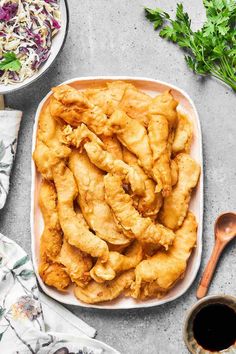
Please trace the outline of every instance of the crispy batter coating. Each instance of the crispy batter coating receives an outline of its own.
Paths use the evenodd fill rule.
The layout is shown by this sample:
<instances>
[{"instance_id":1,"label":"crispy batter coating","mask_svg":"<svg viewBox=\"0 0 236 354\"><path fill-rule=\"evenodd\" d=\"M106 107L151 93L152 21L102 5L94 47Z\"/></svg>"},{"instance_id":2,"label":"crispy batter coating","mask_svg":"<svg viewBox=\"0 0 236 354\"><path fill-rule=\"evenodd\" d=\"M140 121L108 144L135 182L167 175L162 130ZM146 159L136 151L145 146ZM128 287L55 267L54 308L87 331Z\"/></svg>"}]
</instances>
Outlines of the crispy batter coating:
<instances>
[{"instance_id":1,"label":"crispy batter coating","mask_svg":"<svg viewBox=\"0 0 236 354\"><path fill-rule=\"evenodd\" d=\"M152 150L154 163L153 166L153 172L154 178L157 183L157 192L162 191L164 197L170 194L172 187L171 171L170 162L170 158L171 152L169 148L169 126L168 121L166 117L162 115L150 115L150 119L148 127L148 133L150 144Z\"/></svg>"},{"instance_id":2,"label":"crispy batter coating","mask_svg":"<svg viewBox=\"0 0 236 354\"><path fill-rule=\"evenodd\" d=\"M102 112L101 108L90 103L84 94L71 87L67 85L62 85L52 89L53 94L50 100L50 111L53 117L60 118L72 126L75 127L82 123L86 124L92 131L99 135L102 134L109 135L109 132L107 128L107 116Z\"/></svg>"},{"instance_id":3,"label":"crispy batter coating","mask_svg":"<svg viewBox=\"0 0 236 354\"><path fill-rule=\"evenodd\" d=\"M43 216L44 222L44 230L40 242L40 252L39 273L44 282L48 285L56 288L61 291L65 289L70 283L70 279L65 270L63 265L56 262L57 257L61 250L63 237L58 217L57 210L57 197L55 188L53 184L45 180L43 180L41 184L39 196L39 203L41 211Z\"/></svg>"},{"instance_id":4,"label":"crispy batter coating","mask_svg":"<svg viewBox=\"0 0 236 354\"><path fill-rule=\"evenodd\" d=\"M36 145L35 149L33 153L33 158L38 171L46 180L53 180L52 167L57 164L60 160L39 138L37 138Z\"/></svg>"},{"instance_id":5,"label":"crispy batter coating","mask_svg":"<svg viewBox=\"0 0 236 354\"><path fill-rule=\"evenodd\" d=\"M192 189L196 186L200 173L200 167L189 155L193 132L192 124L184 114L177 107L178 103L168 90L153 98L141 91L131 83L119 81L102 84L103 88L93 88L85 90L78 90L69 85L63 85L52 89L52 94L43 107L39 117L36 145L33 157L37 168L44 179L39 194L39 202L44 221L44 228L40 241L39 273L44 283L64 292L70 284L74 285L76 297L83 302L94 304L115 299L121 294L143 300L153 297L163 297L183 276L192 250L195 245L197 224L194 216L188 209Z\"/></svg>"},{"instance_id":6,"label":"crispy batter coating","mask_svg":"<svg viewBox=\"0 0 236 354\"><path fill-rule=\"evenodd\" d=\"M170 162L171 172L171 176L172 188L175 184L176 186L176 184L178 180L178 166L175 160L171 160Z\"/></svg>"},{"instance_id":7,"label":"crispy batter coating","mask_svg":"<svg viewBox=\"0 0 236 354\"><path fill-rule=\"evenodd\" d=\"M79 192L78 200L84 217L89 225L96 233L99 237L113 244L122 245L128 244L129 241L117 225L114 219L110 208L105 199L104 178L103 172L90 162L89 158L87 157L85 153L80 153L75 150L71 155L69 161L69 166L75 177Z\"/></svg>"},{"instance_id":8,"label":"crispy batter coating","mask_svg":"<svg viewBox=\"0 0 236 354\"><path fill-rule=\"evenodd\" d=\"M46 145L47 145L51 152L56 156L60 158L67 158L72 150L62 142L64 123L60 120L55 120L50 113L49 105L41 112L39 119L37 136L39 140L40 140Z\"/></svg>"},{"instance_id":9,"label":"crispy batter coating","mask_svg":"<svg viewBox=\"0 0 236 354\"><path fill-rule=\"evenodd\" d=\"M149 143L147 132L145 128L141 123L136 120L131 118L124 112L120 110L116 110L112 115L109 120L109 126L111 130L115 133L120 141L126 148L137 156L141 165L145 171L148 175L152 176L152 163L153 165L152 156L152 152Z\"/></svg>"},{"instance_id":10,"label":"crispy batter coating","mask_svg":"<svg viewBox=\"0 0 236 354\"><path fill-rule=\"evenodd\" d=\"M178 114L178 122L177 127L175 133L174 140L172 146L172 150L173 154L177 155L175 154L182 152L189 153L192 140L193 133L193 129L192 124L186 115L179 113Z\"/></svg>"},{"instance_id":11,"label":"crispy batter coating","mask_svg":"<svg viewBox=\"0 0 236 354\"><path fill-rule=\"evenodd\" d=\"M160 224L154 224L150 218L143 218L138 212L133 205L132 199L130 195L126 194L122 187L122 183L120 177L112 175L108 173L104 178L105 185L106 197L108 203L112 209L118 221L124 230L128 237L133 238L137 238L140 242L145 243L156 243L161 245L167 249L172 243L174 239L175 235L172 231L166 228Z\"/></svg>"},{"instance_id":12,"label":"crispy batter coating","mask_svg":"<svg viewBox=\"0 0 236 354\"><path fill-rule=\"evenodd\" d=\"M83 145L85 149L91 162L104 171L119 175L125 183L130 184L133 193L140 196L144 195L145 191L145 185L143 180L141 177L133 167L128 165L124 161L114 158L112 154L104 150L97 144L93 142L89 142Z\"/></svg>"},{"instance_id":13,"label":"crispy batter coating","mask_svg":"<svg viewBox=\"0 0 236 354\"><path fill-rule=\"evenodd\" d=\"M173 97L170 91L166 91L161 94L157 96L154 98L149 106L149 114L152 115L161 115L165 116L168 120L170 130L174 129L176 127L178 118L177 116L177 112L176 110L178 103Z\"/></svg>"},{"instance_id":14,"label":"crispy batter coating","mask_svg":"<svg viewBox=\"0 0 236 354\"><path fill-rule=\"evenodd\" d=\"M69 125L66 126L63 130L63 139L66 145L67 144L77 148L80 148L83 142L90 141L97 143L98 145L103 147L104 145L101 139L89 129L86 125L82 123L82 124L75 129L74 129Z\"/></svg>"},{"instance_id":15,"label":"crispy batter coating","mask_svg":"<svg viewBox=\"0 0 236 354\"><path fill-rule=\"evenodd\" d=\"M44 179L41 183L39 194L39 205L43 216L45 228L47 228L48 233L48 237L42 238L41 241L41 250L46 253L50 260L54 260L55 258L60 252L62 245L62 238L63 240L62 232L58 217L57 208L57 196L54 184L45 180Z\"/></svg>"},{"instance_id":16,"label":"crispy batter coating","mask_svg":"<svg viewBox=\"0 0 236 354\"><path fill-rule=\"evenodd\" d=\"M85 96L89 99L90 102L99 107L100 107L103 112L104 113L109 116L117 109L126 88L129 87L134 87L133 85L120 81L115 81L117 82L107 83L107 87L102 89L89 89L85 91L84 92Z\"/></svg>"},{"instance_id":17,"label":"crispy batter coating","mask_svg":"<svg viewBox=\"0 0 236 354\"><path fill-rule=\"evenodd\" d=\"M145 217L150 217L155 219L162 205L163 199L161 193L156 192L156 185L154 181L148 177L140 166L139 166L137 157L133 154L127 149L123 147L123 158L126 163L135 168L140 177L142 178L145 186L145 191L144 195L140 197L136 196L133 196L134 205L139 212Z\"/></svg>"},{"instance_id":18,"label":"crispy batter coating","mask_svg":"<svg viewBox=\"0 0 236 354\"><path fill-rule=\"evenodd\" d=\"M140 195L144 195L145 191L145 186L141 177L133 167L128 165L122 160L117 159L113 154L103 149L103 144L101 140L84 125L83 124L77 128L73 130L68 126L64 129L65 139L69 144L79 148L82 143L87 154L91 162L100 169L107 172L111 172L117 174L121 176L125 183L130 183L132 189L135 194ZM87 142L85 141L90 140Z\"/></svg>"},{"instance_id":19,"label":"crispy batter coating","mask_svg":"<svg viewBox=\"0 0 236 354\"><path fill-rule=\"evenodd\" d=\"M121 101L119 107L122 110L130 117L139 121L142 125L147 126L148 126L149 119L148 115L149 111L149 105L152 99L151 97L144 93L138 90L134 87L128 87L125 91Z\"/></svg>"},{"instance_id":20,"label":"crispy batter coating","mask_svg":"<svg viewBox=\"0 0 236 354\"><path fill-rule=\"evenodd\" d=\"M86 228L83 223L81 223L77 216L73 206L74 201L77 196L78 192L77 186L73 175L69 168L64 164L66 163L62 162L53 168L53 175L58 197L58 212L60 224L63 231L66 239L70 244L78 248L82 251L87 253L94 257L98 257L105 262L108 258L109 252L107 244L102 240Z\"/></svg>"},{"instance_id":21,"label":"crispy batter coating","mask_svg":"<svg viewBox=\"0 0 236 354\"><path fill-rule=\"evenodd\" d=\"M107 262L102 264L99 259L96 263L95 266L91 269L90 274L93 279L98 282L103 282L109 280L115 279L117 273L125 271L133 268L137 266L141 262L143 255L142 246L136 239L127 249L124 254L117 252L109 252L109 258Z\"/></svg>"},{"instance_id":22,"label":"crispy batter coating","mask_svg":"<svg viewBox=\"0 0 236 354\"><path fill-rule=\"evenodd\" d=\"M159 251L152 257L139 263L135 270L135 282L133 286L133 291L132 296L136 298L140 297L140 289L144 282L144 288L142 291L141 297L144 298L155 296L162 294L162 296L179 280L185 271L187 266L187 262L196 243L197 235L197 223L193 214L189 212L180 229L176 233L176 237L172 245L168 251Z\"/></svg>"},{"instance_id":23,"label":"crispy batter coating","mask_svg":"<svg viewBox=\"0 0 236 354\"><path fill-rule=\"evenodd\" d=\"M115 135L111 136L101 136L101 139L104 145L106 151L110 152L116 159L123 160L123 155L122 146L121 144Z\"/></svg>"},{"instance_id":24,"label":"crispy batter coating","mask_svg":"<svg viewBox=\"0 0 236 354\"><path fill-rule=\"evenodd\" d=\"M167 91L153 98L149 106L149 116L148 133L154 162L153 165L153 174L157 184L157 191L162 191L163 196L168 196L172 189L171 160L170 162L171 152L171 147L174 136L174 130L177 124L177 120L178 120L176 108L178 103L174 99L170 92Z\"/></svg>"},{"instance_id":25,"label":"crispy batter coating","mask_svg":"<svg viewBox=\"0 0 236 354\"><path fill-rule=\"evenodd\" d=\"M124 290L129 288L134 279L134 271L130 270L123 273L114 279L103 283L99 283L92 281L84 288L76 287L74 292L76 297L83 302L93 304L112 300L118 297Z\"/></svg>"},{"instance_id":26,"label":"crispy batter coating","mask_svg":"<svg viewBox=\"0 0 236 354\"><path fill-rule=\"evenodd\" d=\"M64 266L62 264L56 263L50 263L52 264L48 264L48 266L44 268L40 268L40 275L45 284L49 286L54 287L58 290L64 292L69 285L70 285L71 281L69 276L65 270Z\"/></svg>"},{"instance_id":27,"label":"crispy batter coating","mask_svg":"<svg viewBox=\"0 0 236 354\"><path fill-rule=\"evenodd\" d=\"M59 255L57 259L65 268L66 272L70 276L71 280L79 286L83 287L87 285L90 280L89 272L93 264L91 256L81 251L76 247L69 244L65 238L64 239L63 244Z\"/></svg>"},{"instance_id":28,"label":"crispy batter coating","mask_svg":"<svg viewBox=\"0 0 236 354\"><path fill-rule=\"evenodd\" d=\"M160 212L160 221L167 227L174 230L178 229L182 224L185 217L187 213L188 208L192 190L197 184L199 178L200 172L200 167L188 154L182 153L176 156L175 161L178 166L179 174L178 181L176 185L173 189L171 194L167 197L164 200L163 206Z\"/></svg>"},{"instance_id":29,"label":"crispy batter coating","mask_svg":"<svg viewBox=\"0 0 236 354\"><path fill-rule=\"evenodd\" d=\"M51 115L48 106L42 110L39 119L37 134L36 146L35 150L33 154L33 158L35 162L37 168L44 178L49 180L53 180L52 171L52 167L59 162L60 158L67 158L72 150L62 142L63 131L64 125L60 121L56 121Z\"/></svg>"}]
</instances>

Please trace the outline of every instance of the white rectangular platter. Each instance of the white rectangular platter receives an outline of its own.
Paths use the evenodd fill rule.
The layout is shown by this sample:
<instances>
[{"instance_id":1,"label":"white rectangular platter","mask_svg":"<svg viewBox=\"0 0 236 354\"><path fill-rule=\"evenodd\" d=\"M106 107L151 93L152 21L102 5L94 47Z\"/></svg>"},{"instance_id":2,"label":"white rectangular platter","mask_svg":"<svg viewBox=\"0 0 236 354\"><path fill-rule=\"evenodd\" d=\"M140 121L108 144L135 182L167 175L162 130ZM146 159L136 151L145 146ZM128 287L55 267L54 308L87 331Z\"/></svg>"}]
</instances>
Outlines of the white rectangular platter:
<instances>
[{"instance_id":1,"label":"white rectangular platter","mask_svg":"<svg viewBox=\"0 0 236 354\"><path fill-rule=\"evenodd\" d=\"M193 194L191 199L190 208L194 213L198 222L198 230L197 245L192 254L188 264L184 279L178 282L176 286L162 299L154 299L143 301L137 301L131 298L121 297L111 302L95 305L91 305L83 303L76 299L73 293L73 287L63 294L52 288L45 285L39 276L38 272L40 239L43 229L43 219L38 204L39 187L41 178L37 171L33 159L32 163L31 207L31 234L32 256L34 266L37 277L41 287L45 293L54 299L62 303L79 306L86 307L104 309L125 309L150 307L160 305L174 300L184 294L191 285L195 278L199 268L201 260L202 246L202 228L203 206L203 174L202 151L202 142L201 129L198 114L195 105L189 96L182 90L172 85L159 81L145 78L135 77L114 77L109 76L107 77L92 77L76 78L63 83L68 84L78 89L96 88L105 86L106 82L118 80L123 80L131 83L141 90L153 96L166 90L170 90L173 95L179 102L178 109L187 115L192 122L194 131L191 152L191 156L201 165L201 175L198 185ZM39 105L36 114L33 134L32 147L33 152L35 148L37 129L40 112L43 106L48 104L51 91L42 101Z\"/></svg>"}]
</instances>

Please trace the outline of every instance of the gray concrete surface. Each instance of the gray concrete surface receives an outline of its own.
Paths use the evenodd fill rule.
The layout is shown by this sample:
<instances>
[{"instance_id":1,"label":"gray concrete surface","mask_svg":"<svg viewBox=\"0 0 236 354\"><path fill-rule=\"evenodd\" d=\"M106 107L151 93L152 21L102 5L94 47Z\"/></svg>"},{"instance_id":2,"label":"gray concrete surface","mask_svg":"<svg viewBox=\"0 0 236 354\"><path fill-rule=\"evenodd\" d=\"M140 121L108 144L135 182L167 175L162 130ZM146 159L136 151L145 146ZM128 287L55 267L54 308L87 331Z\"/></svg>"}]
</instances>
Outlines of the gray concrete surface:
<instances>
[{"instance_id":1,"label":"gray concrete surface","mask_svg":"<svg viewBox=\"0 0 236 354\"><path fill-rule=\"evenodd\" d=\"M25 111L21 127L17 155L11 179L11 190L4 210L0 212L0 231L18 242L26 251L30 252L30 182L31 142L35 111L39 102L52 86L72 77L95 75L134 75L164 80L185 89L193 99L199 112L202 126L203 137L205 177L204 244L201 272L205 266L213 245L213 221L220 212L235 208L236 194L235 174L236 158L235 138L236 134L235 106L236 96L229 88L212 79L202 80L189 71L185 64L182 53L178 48L162 39L154 32L150 23L144 19L143 5L152 7L157 6L171 10L175 8L176 1L154 0L69 0L71 20L69 34L64 49L49 72L33 85L20 92L7 97L8 106ZM73 307L71 310L98 330L97 338L104 341L124 353L133 354L160 354L187 353L182 338L182 328L186 310L196 301L195 293L199 275L190 290L178 300L163 306L149 309L126 311L101 311ZM236 270L235 241L227 249L220 262L209 294L235 294L236 287L234 275ZM205 17L201 1L185 0L183 2L193 19L195 27L199 26Z\"/></svg>"}]
</instances>

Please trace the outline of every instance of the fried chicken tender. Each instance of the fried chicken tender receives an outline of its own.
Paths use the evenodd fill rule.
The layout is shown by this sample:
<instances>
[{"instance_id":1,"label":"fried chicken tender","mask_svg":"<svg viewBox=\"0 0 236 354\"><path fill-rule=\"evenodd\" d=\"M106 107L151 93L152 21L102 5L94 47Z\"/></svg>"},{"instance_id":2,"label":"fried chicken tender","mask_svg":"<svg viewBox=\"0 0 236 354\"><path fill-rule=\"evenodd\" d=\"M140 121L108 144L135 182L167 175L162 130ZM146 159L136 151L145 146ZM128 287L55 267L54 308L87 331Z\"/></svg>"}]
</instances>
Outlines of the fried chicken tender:
<instances>
[{"instance_id":1,"label":"fried chicken tender","mask_svg":"<svg viewBox=\"0 0 236 354\"><path fill-rule=\"evenodd\" d=\"M96 233L96 235L102 239L107 241L112 244L123 245L128 244L129 241L117 225L113 217L111 209L105 200L104 177L103 172L90 162L89 158L87 157L85 153L80 153L76 150L72 152L69 161L69 166L75 177L79 192L78 201L84 217L89 225Z\"/></svg>"},{"instance_id":2,"label":"fried chicken tender","mask_svg":"<svg viewBox=\"0 0 236 354\"><path fill-rule=\"evenodd\" d=\"M125 112L128 116L139 121L142 125L147 126L148 126L149 119L148 115L149 111L149 105L152 99L151 97L135 88L136 87L128 87L125 91L121 101L118 108Z\"/></svg>"},{"instance_id":3,"label":"fried chicken tender","mask_svg":"<svg viewBox=\"0 0 236 354\"><path fill-rule=\"evenodd\" d=\"M172 150L173 154L177 155L175 154L182 152L189 153L192 140L193 133L193 129L192 124L186 115L179 113L178 114L178 122L177 127L175 133L174 140L172 146Z\"/></svg>"},{"instance_id":4,"label":"fried chicken tender","mask_svg":"<svg viewBox=\"0 0 236 354\"><path fill-rule=\"evenodd\" d=\"M108 135L110 134L107 127L107 116L102 112L101 108L90 103L84 94L71 87L67 85L62 85L52 89L53 93L50 100L50 111L53 117L57 119L60 118L72 126L76 127L82 123L86 124L92 131L99 135L102 134Z\"/></svg>"},{"instance_id":5,"label":"fried chicken tender","mask_svg":"<svg viewBox=\"0 0 236 354\"><path fill-rule=\"evenodd\" d=\"M59 263L63 264L67 273L70 277L73 282L82 287L86 286L90 280L89 272L93 264L91 256L81 251L77 248L69 244L65 238L59 255L57 259Z\"/></svg>"},{"instance_id":6,"label":"fried chicken tender","mask_svg":"<svg viewBox=\"0 0 236 354\"><path fill-rule=\"evenodd\" d=\"M96 263L95 266L91 269L90 274L93 279L99 283L104 281L111 280L115 278L117 273L125 271L134 268L141 262L143 254L141 245L136 239L128 248L125 252L125 255L118 252L109 252L109 258L107 262L102 264L99 259Z\"/></svg>"},{"instance_id":7,"label":"fried chicken tender","mask_svg":"<svg viewBox=\"0 0 236 354\"><path fill-rule=\"evenodd\" d=\"M178 180L178 166L175 160L171 160L170 162L171 172L171 176L172 188L175 184L176 186L176 184Z\"/></svg>"},{"instance_id":8,"label":"fried chicken tender","mask_svg":"<svg viewBox=\"0 0 236 354\"><path fill-rule=\"evenodd\" d=\"M145 185L143 180L141 177L133 167L128 165L124 161L120 160L114 158L112 154L104 150L97 144L93 142L88 143L84 144L84 148L86 151L91 162L104 171L119 175L125 183L129 183L134 194L141 196L145 194Z\"/></svg>"},{"instance_id":9,"label":"fried chicken tender","mask_svg":"<svg viewBox=\"0 0 236 354\"><path fill-rule=\"evenodd\" d=\"M52 286L56 288L61 291L65 289L70 283L70 279L65 270L64 266L56 262L57 257L61 250L63 237L58 217L57 210L57 199L56 192L55 188L53 184L45 180L43 180L40 187L39 198L39 205L43 216L44 222L44 230L40 242L40 250L39 273L42 279L47 285Z\"/></svg>"},{"instance_id":10,"label":"fried chicken tender","mask_svg":"<svg viewBox=\"0 0 236 354\"><path fill-rule=\"evenodd\" d=\"M122 160L120 160L113 156L113 154L103 149L103 145L102 141L83 124L72 131L70 125L64 130L66 142L78 148L84 141L84 148L87 153L89 158L92 163L100 169L107 172L111 172L120 175L125 182L130 184L132 189L135 194L139 195L143 195L145 192L145 186L142 179L134 168L128 165ZM85 141L90 140L90 143Z\"/></svg>"},{"instance_id":11,"label":"fried chicken tender","mask_svg":"<svg viewBox=\"0 0 236 354\"><path fill-rule=\"evenodd\" d=\"M58 263L49 263L47 267L44 268L40 268L40 275L45 284L49 286L54 287L58 290L64 292L66 288L70 285L71 281L69 276L65 270L65 269L63 265Z\"/></svg>"},{"instance_id":12,"label":"fried chicken tender","mask_svg":"<svg viewBox=\"0 0 236 354\"><path fill-rule=\"evenodd\" d=\"M47 256L50 260L54 260L60 252L62 245L62 241L63 237L61 228L58 217L57 208L57 196L54 184L45 180L44 179L41 183L39 194L39 205L43 216L45 228L49 231L47 237L41 239L41 250L47 254Z\"/></svg>"},{"instance_id":13,"label":"fried chicken tender","mask_svg":"<svg viewBox=\"0 0 236 354\"><path fill-rule=\"evenodd\" d=\"M174 132L177 122L177 113L176 108L178 103L175 101L170 93L167 91L152 99L152 100L149 106L149 115L148 134L154 162L153 165L153 174L157 184L157 191L162 191L164 197L170 194L172 187L171 160L170 162L171 152L171 147L174 136Z\"/></svg>"},{"instance_id":14,"label":"fried chicken tender","mask_svg":"<svg viewBox=\"0 0 236 354\"><path fill-rule=\"evenodd\" d=\"M39 119L36 145L35 150L33 154L33 158L35 162L37 168L44 178L49 180L53 180L52 171L52 167L58 163L62 158L67 158L72 150L62 142L62 132L64 125L59 121L54 120L49 111L49 106L43 109L40 115Z\"/></svg>"},{"instance_id":15,"label":"fried chicken tender","mask_svg":"<svg viewBox=\"0 0 236 354\"><path fill-rule=\"evenodd\" d=\"M77 148L80 148L83 142L90 141L92 141L99 145L99 146L104 147L104 145L101 139L89 129L86 125L82 123L82 124L75 129L74 129L69 125L66 126L63 130L63 141L67 144Z\"/></svg>"},{"instance_id":16,"label":"fried chicken tender","mask_svg":"<svg viewBox=\"0 0 236 354\"><path fill-rule=\"evenodd\" d=\"M105 150L111 153L116 159L123 160L123 155L122 146L121 144L115 135L111 136L102 136L100 137L104 145Z\"/></svg>"},{"instance_id":17,"label":"fried chicken tender","mask_svg":"<svg viewBox=\"0 0 236 354\"><path fill-rule=\"evenodd\" d=\"M87 229L80 221L77 216L73 206L74 201L77 196L78 192L77 186L73 175L69 168L67 168L64 162L61 162L53 168L53 175L58 197L58 212L60 224L63 231L65 239L72 245L89 254L93 257L101 258L101 262L102 261L106 262L108 258L109 252L107 244L102 240Z\"/></svg>"},{"instance_id":18,"label":"fried chicken tender","mask_svg":"<svg viewBox=\"0 0 236 354\"><path fill-rule=\"evenodd\" d=\"M100 107L103 112L104 113L109 116L117 109L126 88L129 87L134 87L133 85L120 81L115 81L117 82L107 83L106 88L101 89L88 89L84 92L85 96L89 99L90 102L99 107Z\"/></svg>"},{"instance_id":19,"label":"fried chicken tender","mask_svg":"<svg viewBox=\"0 0 236 354\"><path fill-rule=\"evenodd\" d=\"M37 136L39 140L41 140L50 150L56 157L61 158L67 158L72 150L62 142L63 131L65 124L60 120L55 120L50 113L49 106L45 106L47 107L41 112L39 119Z\"/></svg>"},{"instance_id":20,"label":"fried chicken tender","mask_svg":"<svg viewBox=\"0 0 236 354\"><path fill-rule=\"evenodd\" d=\"M141 123L136 120L131 118L124 112L120 110L116 110L112 115L109 120L109 126L112 131L116 134L119 140L126 148L137 156L140 164L148 175L152 175L152 152L149 143L147 132L145 128Z\"/></svg>"},{"instance_id":21,"label":"fried chicken tender","mask_svg":"<svg viewBox=\"0 0 236 354\"><path fill-rule=\"evenodd\" d=\"M123 150L123 158L126 163L135 168L137 172L142 179L144 183L145 187L145 191L144 196L138 197L140 196L133 196L134 205L137 210L145 217L150 217L155 219L162 205L163 197L162 199L162 194L155 191L156 185L154 181L148 177L140 166L139 166L137 157L124 147Z\"/></svg>"},{"instance_id":22,"label":"fried chicken tender","mask_svg":"<svg viewBox=\"0 0 236 354\"><path fill-rule=\"evenodd\" d=\"M162 115L150 115L150 119L148 127L148 134L149 138L150 146L152 150L154 163L153 166L153 172L154 178L157 183L157 190L158 192L162 191L164 197L170 194L172 186L171 171L170 161L170 157L169 140L168 142L169 134L169 126L168 121L166 117Z\"/></svg>"},{"instance_id":23,"label":"fried chicken tender","mask_svg":"<svg viewBox=\"0 0 236 354\"><path fill-rule=\"evenodd\" d=\"M176 237L172 245L168 251L159 251L152 257L139 263L135 270L135 284L132 286L133 290L132 296L135 298L139 298L142 285L144 282L144 289L141 295L142 299L148 297L160 295L165 295L177 281L181 278L187 267L187 262L196 243L197 235L197 223L193 214L189 212L180 229L176 233Z\"/></svg>"},{"instance_id":24,"label":"fried chicken tender","mask_svg":"<svg viewBox=\"0 0 236 354\"><path fill-rule=\"evenodd\" d=\"M132 199L130 195L126 194L122 186L122 182L119 176L115 175L108 174L104 178L105 187L106 195L106 199L108 203L112 209L116 218L124 230L126 235L131 238L137 238L140 242L145 243L155 243L159 244L167 249L172 243L175 237L174 233L160 224L154 224L150 218L143 218L135 208L133 205Z\"/></svg>"},{"instance_id":25,"label":"fried chicken tender","mask_svg":"<svg viewBox=\"0 0 236 354\"><path fill-rule=\"evenodd\" d=\"M188 154L182 153L178 154L174 160L178 166L179 174L178 181L176 185L173 189L170 195L164 199L163 207L159 214L162 224L171 229L175 230L179 228L182 224L185 217L187 213L188 208L192 190L197 184L199 178L200 172L200 167Z\"/></svg>"},{"instance_id":26,"label":"fried chicken tender","mask_svg":"<svg viewBox=\"0 0 236 354\"><path fill-rule=\"evenodd\" d=\"M171 91L166 91L161 94L152 99L152 100L149 106L149 114L152 115L161 115L167 118L169 125L169 129L171 130L176 128L177 122L178 120L176 108L178 104L178 103L173 97L170 92Z\"/></svg>"},{"instance_id":27,"label":"fried chicken tender","mask_svg":"<svg viewBox=\"0 0 236 354\"><path fill-rule=\"evenodd\" d=\"M107 281L103 283L99 283L92 281L84 288L76 287L74 292L76 297L83 302L93 304L112 300L118 297L124 291L129 288L134 279L134 270L130 270L123 273L111 281Z\"/></svg>"},{"instance_id":28,"label":"fried chicken tender","mask_svg":"<svg viewBox=\"0 0 236 354\"><path fill-rule=\"evenodd\" d=\"M53 180L52 169L52 167L58 163L59 163L60 159L57 157L55 155L41 140L37 138L36 145L35 149L33 153L33 158L38 171L46 180Z\"/></svg>"}]
</instances>

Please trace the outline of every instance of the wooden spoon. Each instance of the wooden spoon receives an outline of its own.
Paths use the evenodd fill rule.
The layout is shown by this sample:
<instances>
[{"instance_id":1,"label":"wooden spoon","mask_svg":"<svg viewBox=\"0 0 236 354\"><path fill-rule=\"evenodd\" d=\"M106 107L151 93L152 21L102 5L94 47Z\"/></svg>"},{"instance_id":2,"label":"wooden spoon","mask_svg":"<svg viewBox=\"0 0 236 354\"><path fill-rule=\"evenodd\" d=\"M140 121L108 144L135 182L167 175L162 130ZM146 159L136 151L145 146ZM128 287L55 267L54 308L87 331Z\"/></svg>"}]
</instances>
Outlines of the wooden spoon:
<instances>
[{"instance_id":1,"label":"wooden spoon","mask_svg":"<svg viewBox=\"0 0 236 354\"><path fill-rule=\"evenodd\" d=\"M232 212L228 212L222 214L216 219L214 228L215 238L215 244L210 258L204 272L198 288L196 296L199 299L203 297L207 294L210 283L212 278L219 258L226 245L236 236L236 213Z\"/></svg>"}]
</instances>

